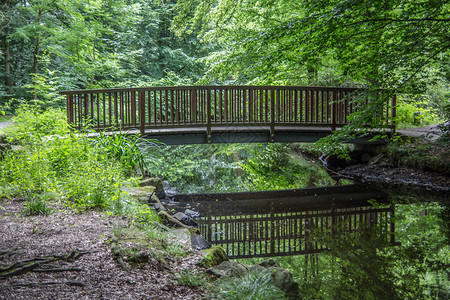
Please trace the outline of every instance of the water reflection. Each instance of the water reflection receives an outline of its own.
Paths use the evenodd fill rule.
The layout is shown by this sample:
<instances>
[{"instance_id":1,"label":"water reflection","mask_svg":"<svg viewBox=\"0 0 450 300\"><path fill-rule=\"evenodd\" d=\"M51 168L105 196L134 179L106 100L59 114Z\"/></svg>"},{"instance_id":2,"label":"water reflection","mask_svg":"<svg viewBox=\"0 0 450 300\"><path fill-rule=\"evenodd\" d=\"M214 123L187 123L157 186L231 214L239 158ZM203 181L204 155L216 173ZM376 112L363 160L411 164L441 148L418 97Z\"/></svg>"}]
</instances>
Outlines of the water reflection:
<instances>
[{"instance_id":1,"label":"water reflection","mask_svg":"<svg viewBox=\"0 0 450 300\"><path fill-rule=\"evenodd\" d=\"M230 258L265 257L320 253L327 248L319 237L326 235L335 238L341 235L356 232L362 228L376 228L375 234L382 236L391 244L396 244L395 239L394 207L388 203L386 195L366 187L358 185L349 186L303 189L283 191L244 193L178 195L174 201L180 207L189 207L200 213L200 217L196 218L201 233L210 244L223 246Z\"/></svg>"}]
</instances>

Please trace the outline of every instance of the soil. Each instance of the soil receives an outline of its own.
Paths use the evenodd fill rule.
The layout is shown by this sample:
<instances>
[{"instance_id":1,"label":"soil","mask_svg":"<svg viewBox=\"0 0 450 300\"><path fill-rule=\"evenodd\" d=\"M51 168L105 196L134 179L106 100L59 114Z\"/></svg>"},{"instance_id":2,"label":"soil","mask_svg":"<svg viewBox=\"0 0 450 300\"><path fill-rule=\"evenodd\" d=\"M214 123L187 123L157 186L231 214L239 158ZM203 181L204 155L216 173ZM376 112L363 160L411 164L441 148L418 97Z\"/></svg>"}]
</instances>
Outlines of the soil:
<instances>
[{"instance_id":1,"label":"soil","mask_svg":"<svg viewBox=\"0 0 450 300\"><path fill-rule=\"evenodd\" d=\"M184 269L196 269L199 256L194 254L180 259L168 259L165 265L152 262L133 267L127 271L123 270L113 256L109 240L113 227L120 225L125 225L129 222L122 217L110 216L98 211L91 211L80 213L60 207L49 215L24 217L20 215L24 202L20 199L2 199L0 203L0 268L10 263L57 255L66 256L76 250L76 259L61 259L51 263L52 268L57 267L73 271L49 272L30 272L0 280L0 299L200 299L205 292L200 288L192 288L178 284L174 277Z\"/></svg>"},{"instance_id":2,"label":"soil","mask_svg":"<svg viewBox=\"0 0 450 300\"><path fill-rule=\"evenodd\" d=\"M398 193L405 194L409 194L413 196L428 196L445 201L450 201L450 179L448 171L449 159L448 150L447 146L437 143L438 139L442 137L442 133L436 125L432 125L420 128L414 128L399 130L400 136L413 138L413 141L404 145L403 148L409 148L409 154L400 154L401 150L397 154L405 156L403 159L397 158L395 162L391 160L385 155L380 155L376 161L366 164L360 164L347 167L338 171L339 174L357 181L365 183L372 183L388 190L394 190ZM412 159L415 149L420 147L426 149L420 155L420 159ZM415 167L410 167L411 163Z\"/></svg>"}]
</instances>

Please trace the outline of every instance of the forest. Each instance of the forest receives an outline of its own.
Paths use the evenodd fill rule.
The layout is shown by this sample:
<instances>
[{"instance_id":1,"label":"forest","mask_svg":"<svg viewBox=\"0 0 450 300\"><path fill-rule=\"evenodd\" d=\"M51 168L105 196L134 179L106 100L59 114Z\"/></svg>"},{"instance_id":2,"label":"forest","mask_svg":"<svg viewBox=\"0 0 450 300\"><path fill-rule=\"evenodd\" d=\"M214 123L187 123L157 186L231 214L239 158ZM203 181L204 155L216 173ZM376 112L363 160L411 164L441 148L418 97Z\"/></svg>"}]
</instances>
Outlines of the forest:
<instances>
[{"instance_id":1,"label":"forest","mask_svg":"<svg viewBox=\"0 0 450 300\"><path fill-rule=\"evenodd\" d=\"M162 0L140 1L76 1L41 0L37 1L2 1L0 32L0 99L5 112L11 112L22 102L31 100L44 102L44 106L63 106L55 91L75 89L140 86L204 84L248 84L338 86L360 86L393 89L401 95L402 109L437 113L441 117L448 111L449 95L449 7L447 1L357 1L308 1L302 4L295 1L170 1Z\"/></svg>"},{"instance_id":2,"label":"forest","mask_svg":"<svg viewBox=\"0 0 450 300\"><path fill-rule=\"evenodd\" d=\"M178 242L183 239L168 229L172 225L164 215L154 210L161 202L153 203L157 188L142 186L147 177L159 177L158 185L182 193L210 193L261 191L347 185L352 182L345 177L337 179L319 163L321 155L339 154L345 158L347 147L340 143L351 131L363 129L353 126L313 145L285 144L246 144L165 146L156 140L148 140L122 132L112 135L75 130L67 123L66 100L58 92L70 90L131 87L205 85L331 86L384 90L397 96L395 125L400 129L439 125L441 137L435 141L405 138L394 135L380 155L389 162L388 176L396 169L404 170L406 179L414 172L435 172L447 183L450 170L450 3L442 0L413 1L409 0L317 0L313 1L269 0L5 0L0 2L0 283L0 298L12 299L23 297L72 298L74 291L87 298L145 298L151 295L159 299L278 299L302 297L306 299L446 299L449 294L450 241L448 195L446 204L434 202L429 189L422 195L398 196L393 188L397 242L401 244L393 247L359 223L355 234L336 240L317 236L330 250L319 255L282 257L277 260L298 284L299 295L285 295L266 273L250 273L238 278L211 279L197 263L198 255ZM363 113L351 117L355 123L370 123ZM250 265L259 264L263 259L255 258L238 261ZM374 209L383 206L373 201Z\"/></svg>"}]
</instances>

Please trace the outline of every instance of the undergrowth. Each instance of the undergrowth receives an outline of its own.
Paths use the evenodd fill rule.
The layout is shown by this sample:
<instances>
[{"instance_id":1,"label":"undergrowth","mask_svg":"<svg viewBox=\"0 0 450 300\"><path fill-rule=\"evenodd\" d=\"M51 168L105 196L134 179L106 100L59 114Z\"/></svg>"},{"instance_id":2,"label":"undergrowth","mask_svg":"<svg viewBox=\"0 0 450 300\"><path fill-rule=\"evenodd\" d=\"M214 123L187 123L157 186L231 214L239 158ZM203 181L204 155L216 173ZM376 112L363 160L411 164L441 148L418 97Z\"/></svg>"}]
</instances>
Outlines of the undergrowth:
<instances>
[{"instance_id":1,"label":"undergrowth","mask_svg":"<svg viewBox=\"0 0 450 300\"><path fill-rule=\"evenodd\" d=\"M85 134L76 134L70 131L65 115L62 111L54 109L42 111L37 107L27 105L19 108L15 119L15 126L6 129L8 139L13 143L21 145L21 150L4 152L0 165L0 196L5 197L28 195L35 197L43 193L56 193L64 204L79 209L95 208L108 209L113 209L118 206L122 194L121 187L126 178L130 173L131 165L136 163L137 147L130 148L134 156L122 157L111 155L113 146L103 147L102 142L94 142ZM106 139L100 136L99 140ZM118 137L116 139L126 139Z\"/></svg>"}]
</instances>

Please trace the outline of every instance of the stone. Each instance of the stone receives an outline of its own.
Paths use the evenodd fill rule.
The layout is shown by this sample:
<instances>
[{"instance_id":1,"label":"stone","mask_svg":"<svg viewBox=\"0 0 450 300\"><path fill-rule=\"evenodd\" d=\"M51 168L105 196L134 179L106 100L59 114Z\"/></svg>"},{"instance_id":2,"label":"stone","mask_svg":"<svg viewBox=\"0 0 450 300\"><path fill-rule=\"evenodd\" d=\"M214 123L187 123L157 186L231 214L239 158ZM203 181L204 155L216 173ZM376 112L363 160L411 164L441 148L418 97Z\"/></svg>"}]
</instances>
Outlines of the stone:
<instances>
[{"instance_id":1,"label":"stone","mask_svg":"<svg viewBox=\"0 0 450 300\"><path fill-rule=\"evenodd\" d=\"M162 223L170 226L177 227L189 227L175 218L165 211L159 211L158 216L161 222Z\"/></svg>"},{"instance_id":2,"label":"stone","mask_svg":"<svg viewBox=\"0 0 450 300\"><path fill-rule=\"evenodd\" d=\"M192 233L191 234L191 241L192 247L198 250L202 250L210 248L211 246L204 238L202 235L194 232Z\"/></svg>"},{"instance_id":3,"label":"stone","mask_svg":"<svg viewBox=\"0 0 450 300\"><path fill-rule=\"evenodd\" d=\"M152 178L147 178L141 181L140 184L141 188L143 186L151 186L155 187L155 193L157 197L161 199L165 197L165 195L163 183L161 179L156 177L150 177Z\"/></svg>"},{"instance_id":4,"label":"stone","mask_svg":"<svg viewBox=\"0 0 450 300\"><path fill-rule=\"evenodd\" d=\"M179 212L176 213L172 216L179 221L185 224L187 224L189 219L189 218L186 214Z\"/></svg>"},{"instance_id":5,"label":"stone","mask_svg":"<svg viewBox=\"0 0 450 300\"><path fill-rule=\"evenodd\" d=\"M154 193L155 189L153 186L145 186L141 187L124 187L123 189L125 193L134 198L138 200L147 202L149 201L152 194Z\"/></svg>"},{"instance_id":6,"label":"stone","mask_svg":"<svg viewBox=\"0 0 450 300\"><path fill-rule=\"evenodd\" d=\"M0 143L0 153L4 152L8 150L11 150L11 145L3 143Z\"/></svg>"},{"instance_id":7,"label":"stone","mask_svg":"<svg viewBox=\"0 0 450 300\"><path fill-rule=\"evenodd\" d=\"M207 270L206 272L219 278L226 277L243 277L248 271L248 267L245 265L237 262L229 261L224 261L220 264L212 267Z\"/></svg>"},{"instance_id":8,"label":"stone","mask_svg":"<svg viewBox=\"0 0 450 300\"><path fill-rule=\"evenodd\" d=\"M291 273L285 269L281 268L279 262L273 259L269 259L258 264L251 266L249 269L250 272L261 273L266 273L270 274L271 278L270 283L282 290L290 299L294 298L295 299L299 297L298 283L295 282Z\"/></svg>"},{"instance_id":9,"label":"stone","mask_svg":"<svg viewBox=\"0 0 450 300\"><path fill-rule=\"evenodd\" d=\"M197 212L190 209L186 209L184 213L186 215L191 218L195 218L200 217L200 213Z\"/></svg>"},{"instance_id":10,"label":"stone","mask_svg":"<svg viewBox=\"0 0 450 300\"><path fill-rule=\"evenodd\" d=\"M228 257L225 251L222 247L218 246L214 246L210 248L205 250L204 249L201 253L202 257L198 264L205 267L209 268L220 264L225 261L228 261Z\"/></svg>"},{"instance_id":11,"label":"stone","mask_svg":"<svg viewBox=\"0 0 450 300\"><path fill-rule=\"evenodd\" d=\"M371 158L368 163L371 165L376 164L378 164L383 157L383 156L384 155L381 154L377 155Z\"/></svg>"}]
</instances>

